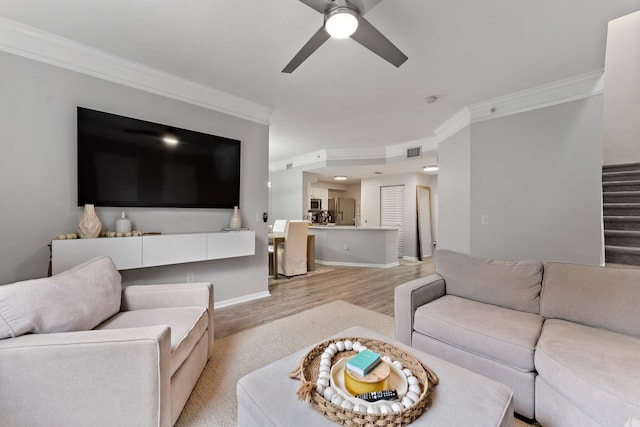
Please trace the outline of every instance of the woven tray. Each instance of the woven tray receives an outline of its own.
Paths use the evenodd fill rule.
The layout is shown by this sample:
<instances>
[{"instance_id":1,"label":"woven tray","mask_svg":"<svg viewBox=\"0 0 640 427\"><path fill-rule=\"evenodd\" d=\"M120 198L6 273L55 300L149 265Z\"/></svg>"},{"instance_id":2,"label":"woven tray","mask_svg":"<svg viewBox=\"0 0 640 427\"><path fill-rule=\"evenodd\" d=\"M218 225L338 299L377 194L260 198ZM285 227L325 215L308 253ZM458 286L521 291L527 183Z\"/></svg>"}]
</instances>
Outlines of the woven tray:
<instances>
[{"instance_id":1,"label":"woven tray","mask_svg":"<svg viewBox=\"0 0 640 427\"><path fill-rule=\"evenodd\" d=\"M298 398L310 403L314 409L328 419L343 426L354 427L372 427L393 426L398 427L408 425L420 416L430 405L432 388L438 384L438 377L429 369L421 364L416 358L392 345L381 341L358 337L344 337L326 341L317 345L303 357L298 368L290 374L290 378L300 378L301 384L298 393ZM371 350L390 357L401 362L403 366L409 369L418 380L421 390L419 398L413 405L400 411L384 415L371 415L344 409L328 401L316 391L316 382L318 378L321 355L329 344L349 339L353 342L359 342ZM333 366L340 358L356 354L356 351L343 351L335 355L331 362Z\"/></svg>"}]
</instances>

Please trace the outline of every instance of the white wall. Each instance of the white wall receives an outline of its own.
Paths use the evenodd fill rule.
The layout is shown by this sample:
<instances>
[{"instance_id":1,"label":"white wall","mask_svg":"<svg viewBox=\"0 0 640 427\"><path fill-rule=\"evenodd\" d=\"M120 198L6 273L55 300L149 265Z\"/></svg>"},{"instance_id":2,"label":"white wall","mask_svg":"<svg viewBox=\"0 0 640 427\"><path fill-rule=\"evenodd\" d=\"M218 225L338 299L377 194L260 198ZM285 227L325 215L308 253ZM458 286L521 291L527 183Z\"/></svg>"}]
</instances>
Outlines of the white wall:
<instances>
[{"instance_id":1,"label":"white wall","mask_svg":"<svg viewBox=\"0 0 640 427\"><path fill-rule=\"evenodd\" d=\"M4 242L0 246L0 284L46 275L49 256L47 245L58 233L74 231L82 209L76 205L76 107L80 106L241 140L242 144L240 208L244 224L256 231L256 256L129 271L123 273L124 282L185 282L187 274L192 274L195 281L214 281L216 302L267 292L267 224L255 222L255 215L267 211L268 143L268 127L195 106L9 54L0 52L0 69L3 77L0 81L0 118L2 125L0 183L0 234ZM215 230L228 226L232 211L211 209L140 209L126 209L138 229L145 231L156 231L164 233ZM98 208L97 212L106 227L112 227L120 208Z\"/></svg>"},{"instance_id":2,"label":"white wall","mask_svg":"<svg viewBox=\"0 0 640 427\"><path fill-rule=\"evenodd\" d=\"M419 257L417 238L417 217L416 196L417 174L413 173L392 175L366 179L361 180L361 222L363 227L366 219L368 227L380 227L380 187L384 186L401 185L405 185L404 224L403 230L404 246L404 252L402 256L411 258L415 258Z\"/></svg>"},{"instance_id":3,"label":"white wall","mask_svg":"<svg viewBox=\"0 0 640 427\"><path fill-rule=\"evenodd\" d=\"M551 260L599 264L601 249L601 227L602 95L477 123L471 125L471 254L510 260L532 259L537 260ZM488 215L489 224L481 225L481 215Z\"/></svg>"},{"instance_id":4,"label":"white wall","mask_svg":"<svg viewBox=\"0 0 640 427\"><path fill-rule=\"evenodd\" d=\"M470 127L467 126L446 140L440 143L438 149L438 161L439 165L438 178L438 206L437 249L446 249L466 253L470 253L470 206L471 189L470 185L471 163L471 138Z\"/></svg>"},{"instance_id":5,"label":"white wall","mask_svg":"<svg viewBox=\"0 0 640 427\"><path fill-rule=\"evenodd\" d=\"M610 22L608 28L605 64L604 123L604 138L603 157L604 164L615 164L640 162L640 28L640 11L617 19Z\"/></svg>"},{"instance_id":6,"label":"white wall","mask_svg":"<svg viewBox=\"0 0 640 427\"><path fill-rule=\"evenodd\" d=\"M271 198L270 202L271 208L269 223L273 223L275 219L293 219L297 220L302 219L306 211L306 203L308 203L308 190L303 178L303 174L307 174L300 168L293 168L284 170L272 171L269 174L269 180L271 184L270 191Z\"/></svg>"}]
</instances>

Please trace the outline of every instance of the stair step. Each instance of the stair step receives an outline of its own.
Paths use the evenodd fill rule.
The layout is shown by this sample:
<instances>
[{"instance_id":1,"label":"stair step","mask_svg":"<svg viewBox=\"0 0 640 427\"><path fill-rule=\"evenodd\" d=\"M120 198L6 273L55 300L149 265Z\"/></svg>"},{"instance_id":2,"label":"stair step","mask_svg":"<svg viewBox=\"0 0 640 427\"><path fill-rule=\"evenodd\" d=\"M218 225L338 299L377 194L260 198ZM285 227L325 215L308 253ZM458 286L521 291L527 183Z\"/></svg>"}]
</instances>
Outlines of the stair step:
<instances>
[{"instance_id":1,"label":"stair step","mask_svg":"<svg viewBox=\"0 0 640 427\"><path fill-rule=\"evenodd\" d=\"M605 262L610 263L632 265L640 266L640 248L632 247L625 247L617 246L605 245Z\"/></svg>"},{"instance_id":2,"label":"stair step","mask_svg":"<svg viewBox=\"0 0 640 427\"><path fill-rule=\"evenodd\" d=\"M640 203L603 203L603 212L605 216L640 216Z\"/></svg>"},{"instance_id":3,"label":"stair step","mask_svg":"<svg viewBox=\"0 0 640 427\"><path fill-rule=\"evenodd\" d=\"M604 173L605 172L626 171L635 170L640 170L640 163L628 163L624 164L622 164L604 165L602 168Z\"/></svg>"},{"instance_id":4,"label":"stair step","mask_svg":"<svg viewBox=\"0 0 640 427\"><path fill-rule=\"evenodd\" d=\"M604 203L640 203L640 191L603 191L603 199Z\"/></svg>"},{"instance_id":5,"label":"stair step","mask_svg":"<svg viewBox=\"0 0 640 427\"><path fill-rule=\"evenodd\" d=\"M603 216L605 230L636 230L640 231L640 216Z\"/></svg>"},{"instance_id":6,"label":"stair step","mask_svg":"<svg viewBox=\"0 0 640 427\"><path fill-rule=\"evenodd\" d=\"M616 172L602 172L602 182L615 181L623 181L636 180L640 180L640 171L620 171Z\"/></svg>"},{"instance_id":7,"label":"stair step","mask_svg":"<svg viewBox=\"0 0 640 427\"><path fill-rule=\"evenodd\" d=\"M603 191L611 192L624 191L640 191L640 180L631 180L627 181L603 181L602 183Z\"/></svg>"},{"instance_id":8,"label":"stair step","mask_svg":"<svg viewBox=\"0 0 640 427\"><path fill-rule=\"evenodd\" d=\"M635 247L640 249L640 230L604 230L605 246Z\"/></svg>"}]
</instances>

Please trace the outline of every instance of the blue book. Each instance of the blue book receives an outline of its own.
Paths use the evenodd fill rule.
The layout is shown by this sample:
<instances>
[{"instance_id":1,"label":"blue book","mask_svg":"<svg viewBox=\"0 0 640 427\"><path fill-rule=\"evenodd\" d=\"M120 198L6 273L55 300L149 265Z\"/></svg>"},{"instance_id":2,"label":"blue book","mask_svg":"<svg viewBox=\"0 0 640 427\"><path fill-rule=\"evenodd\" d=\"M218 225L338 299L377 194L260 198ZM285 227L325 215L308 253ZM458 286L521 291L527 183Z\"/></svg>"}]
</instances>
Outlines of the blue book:
<instances>
[{"instance_id":1,"label":"blue book","mask_svg":"<svg viewBox=\"0 0 640 427\"><path fill-rule=\"evenodd\" d=\"M375 368L381 361L380 354L367 350L363 350L353 357L347 361L346 368L350 371L362 376L365 376Z\"/></svg>"}]
</instances>

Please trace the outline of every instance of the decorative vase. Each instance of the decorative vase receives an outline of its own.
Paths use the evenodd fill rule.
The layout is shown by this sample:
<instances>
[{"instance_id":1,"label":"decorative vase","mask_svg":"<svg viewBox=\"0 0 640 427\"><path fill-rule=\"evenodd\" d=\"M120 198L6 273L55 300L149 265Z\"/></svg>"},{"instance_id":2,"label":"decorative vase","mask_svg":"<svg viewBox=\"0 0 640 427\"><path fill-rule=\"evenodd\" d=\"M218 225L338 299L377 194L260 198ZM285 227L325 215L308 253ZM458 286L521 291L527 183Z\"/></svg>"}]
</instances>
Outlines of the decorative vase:
<instances>
[{"instance_id":1,"label":"decorative vase","mask_svg":"<svg viewBox=\"0 0 640 427\"><path fill-rule=\"evenodd\" d=\"M125 212L122 212L120 218L116 220L116 222L115 226L116 232L124 233L131 232L131 222L126 216Z\"/></svg>"},{"instance_id":2,"label":"decorative vase","mask_svg":"<svg viewBox=\"0 0 640 427\"><path fill-rule=\"evenodd\" d=\"M84 211L80 218L77 229L78 234L80 238L95 238L99 236L102 226L101 222L97 216L93 204L85 204Z\"/></svg>"},{"instance_id":3,"label":"decorative vase","mask_svg":"<svg viewBox=\"0 0 640 427\"><path fill-rule=\"evenodd\" d=\"M234 206L234 211L231 217L230 224L230 229L233 230L240 230L242 221L239 213L238 206Z\"/></svg>"}]
</instances>

